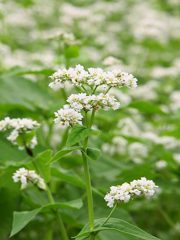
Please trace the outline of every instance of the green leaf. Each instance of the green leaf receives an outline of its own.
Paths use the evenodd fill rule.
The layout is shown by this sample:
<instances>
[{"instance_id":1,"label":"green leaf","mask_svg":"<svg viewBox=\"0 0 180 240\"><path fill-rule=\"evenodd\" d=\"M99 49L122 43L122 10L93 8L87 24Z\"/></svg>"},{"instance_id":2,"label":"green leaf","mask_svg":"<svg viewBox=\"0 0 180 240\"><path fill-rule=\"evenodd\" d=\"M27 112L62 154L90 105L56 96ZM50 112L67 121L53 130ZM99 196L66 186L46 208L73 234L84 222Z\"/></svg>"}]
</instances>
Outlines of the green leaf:
<instances>
[{"instance_id":1,"label":"green leaf","mask_svg":"<svg viewBox=\"0 0 180 240\"><path fill-rule=\"evenodd\" d=\"M55 162L59 160L66 155L72 152L73 151L80 149L80 147L78 146L73 146L75 147L70 147L64 148L56 153L52 158L51 160L51 164L53 162Z\"/></svg>"},{"instance_id":2,"label":"green leaf","mask_svg":"<svg viewBox=\"0 0 180 240\"><path fill-rule=\"evenodd\" d=\"M56 177L61 180L68 183L78 187L83 188L85 187L84 181L76 174L71 170L67 170L62 168L52 168L52 171L53 177Z\"/></svg>"},{"instance_id":3,"label":"green leaf","mask_svg":"<svg viewBox=\"0 0 180 240\"><path fill-rule=\"evenodd\" d=\"M80 209L83 205L83 203L81 199L77 199L72 201L67 202L63 202L51 204L48 204L34 210L30 211L14 212L13 217L13 221L12 228L10 236L11 237L13 236L23 229L29 222L35 218L38 213L43 212L55 210L65 208Z\"/></svg>"},{"instance_id":4,"label":"green leaf","mask_svg":"<svg viewBox=\"0 0 180 240\"><path fill-rule=\"evenodd\" d=\"M109 220L107 223L103 224L105 222L106 218L103 218L95 220L95 227L93 232L96 233L107 230L112 230L120 232L126 235L128 235L136 237L139 239L146 240L159 240L159 238L155 237L136 226L125 221L121 219L113 218L109 219ZM76 238L76 240L82 240L89 236L90 234L89 226L88 225L84 225L86 226L84 227Z\"/></svg>"},{"instance_id":5,"label":"green leaf","mask_svg":"<svg viewBox=\"0 0 180 240\"><path fill-rule=\"evenodd\" d=\"M91 130L83 126L79 125L77 126L76 126L72 128L67 140L67 145L69 145L70 146L80 142L81 141L82 141L89 136L89 135L91 131Z\"/></svg>"},{"instance_id":6,"label":"green leaf","mask_svg":"<svg viewBox=\"0 0 180 240\"><path fill-rule=\"evenodd\" d=\"M52 155L52 150L47 150L43 152L39 154L38 154L34 160L34 162L36 166L37 167L40 174L45 180L47 183L50 179L51 175L50 167L50 163Z\"/></svg>"},{"instance_id":7,"label":"green leaf","mask_svg":"<svg viewBox=\"0 0 180 240\"><path fill-rule=\"evenodd\" d=\"M101 151L99 149L95 148L87 148L87 153L88 157L92 159L93 160L97 160L99 157L101 153Z\"/></svg>"},{"instance_id":8,"label":"green leaf","mask_svg":"<svg viewBox=\"0 0 180 240\"><path fill-rule=\"evenodd\" d=\"M41 208L36 208L38 209L35 209L31 211L15 212L14 211L13 218L13 223L11 232L10 237L14 236L16 234L21 230L41 211Z\"/></svg>"},{"instance_id":9,"label":"green leaf","mask_svg":"<svg viewBox=\"0 0 180 240\"><path fill-rule=\"evenodd\" d=\"M20 76L5 76L5 75L0 78L0 107L5 106L5 107L16 108L18 107L24 109L24 108L30 110L37 110L41 109L43 110L47 110L52 102L52 101L51 97L47 94L48 91L43 89L35 83L28 80Z\"/></svg>"},{"instance_id":10,"label":"green leaf","mask_svg":"<svg viewBox=\"0 0 180 240\"><path fill-rule=\"evenodd\" d=\"M74 200L62 203L57 203L57 206L61 208L67 208L80 209L83 205L82 199L76 199Z\"/></svg>"},{"instance_id":11,"label":"green leaf","mask_svg":"<svg viewBox=\"0 0 180 240\"><path fill-rule=\"evenodd\" d=\"M2 75L6 77L19 75L32 74L41 75L50 76L54 71L53 69L47 68L38 69L34 70L36 69L31 70L33 69L29 69L22 67L16 66L12 68L6 71L6 72Z\"/></svg>"},{"instance_id":12,"label":"green leaf","mask_svg":"<svg viewBox=\"0 0 180 240\"><path fill-rule=\"evenodd\" d=\"M74 200L66 202L59 202L52 204L48 204L43 206L40 211L43 212L52 211L50 210L64 209L68 208L69 209L80 209L83 205L83 203L81 199L78 199Z\"/></svg>"}]
</instances>

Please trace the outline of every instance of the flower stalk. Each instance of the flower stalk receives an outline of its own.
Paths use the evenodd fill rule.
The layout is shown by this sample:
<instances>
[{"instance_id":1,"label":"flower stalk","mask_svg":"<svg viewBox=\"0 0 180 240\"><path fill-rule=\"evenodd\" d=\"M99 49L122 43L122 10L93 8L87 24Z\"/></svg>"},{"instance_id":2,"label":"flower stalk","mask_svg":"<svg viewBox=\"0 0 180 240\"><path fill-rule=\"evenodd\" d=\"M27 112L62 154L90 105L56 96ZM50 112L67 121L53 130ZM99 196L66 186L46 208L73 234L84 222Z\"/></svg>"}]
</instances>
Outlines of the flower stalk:
<instances>
[{"instance_id":1,"label":"flower stalk","mask_svg":"<svg viewBox=\"0 0 180 240\"><path fill-rule=\"evenodd\" d=\"M88 137L87 137L84 142L82 152L83 165L85 178L86 185L87 201L88 207L88 211L89 225L91 232L94 228L94 213L93 202L92 189L90 173L89 168L88 160L87 155ZM85 121L85 125L89 128L91 128L94 118L95 112L95 110L93 110L91 116L90 121L88 126L88 121L87 114L85 114L86 116ZM92 235L90 239L94 239Z\"/></svg>"},{"instance_id":2,"label":"flower stalk","mask_svg":"<svg viewBox=\"0 0 180 240\"><path fill-rule=\"evenodd\" d=\"M85 178L86 186L87 199L88 207L89 222L90 230L93 230L94 228L94 214L93 203L92 190L90 174L89 170L88 161L87 156L86 158L86 153L83 151L82 150L83 165Z\"/></svg>"}]
</instances>

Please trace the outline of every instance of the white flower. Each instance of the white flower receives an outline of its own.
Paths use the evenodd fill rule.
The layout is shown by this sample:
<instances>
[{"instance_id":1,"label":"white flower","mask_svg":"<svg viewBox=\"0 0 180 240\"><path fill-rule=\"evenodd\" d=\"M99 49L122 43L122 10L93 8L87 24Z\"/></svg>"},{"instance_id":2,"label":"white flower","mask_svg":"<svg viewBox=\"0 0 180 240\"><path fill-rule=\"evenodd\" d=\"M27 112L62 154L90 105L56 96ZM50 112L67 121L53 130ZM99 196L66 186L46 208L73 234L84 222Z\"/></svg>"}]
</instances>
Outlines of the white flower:
<instances>
[{"instance_id":1,"label":"white flower","mask_svg":"<svg viewBox=\"0 0 180 240\"><path fill-rule=\"evenodd\" d=\"M148 180L144 177L142 177L142 178L138 180L134 180L131 182L130 183L132 187L131 193L134 193L136 196L136 191L134 190L139 190L141 193L141 195L145 195L146 197L150 197L154 195L157 187L153 181L152 180Z\"/></svg>"},{"instance_id":2,"label":"white flower","mask_svg":"<svg viewBox=\"0 0 180 240\"><path fill-rule=\"evenodd\" d=\"M90 86L91 85L99 86L105 83L106 75L106 73L102 70L104 69L98 68L90 68L88 69L89 75L87 82Z\"/></svg>"},{"instance_id":3,"label":"white flower","mask_svg":"<svg viewBox=\"0 0 180 240\"><path fill-rule=\"evenodd\" d=\"M97 110L97 109L101 108L105 110L109 110L111 108L114 110L118 109L120 107L120 103L115 99L115 97L108 94L102 94L102 93L98 95L89 95L89 96L84 93L79 93L81 94L72 94L67 100L67 101L70 105L70 107L77 111L86 110L84 111L89 111L93 109Z\"/></svg>"},{"instance_id":4,"label":"white flower","mask_svg":"<svg viewBox=\"0 0 180 240\"><path fill-rule=\"evenodd\" d=\"M116 70L114 70L114 75L116 79L116 82L114 82L114 86L125 86L131 88L136 88L137 86L137 82L138 80L131 74L124 72Z\"/></svg>"},{"instance_id":5,"label":"white flower","mask_svg":"<svg viewBox=\"0 0 180 240\"><path fill-rule=\"evenodd\" d=\"M17 130L15 130L17 129L13 130L7 138L7 140L11 141L10 142L15 144L16 142L17 137L18 139L19 134Z\"/></svg>"},{"instance_id":6,"label":"white flower","mask_svg":"<svg viewBox=\"0 0 180 240\"><path fill-rule=\"evenodd\" d=\"M94 95L88 96L84 93L79 93L81 94L73 94L68 97L67 101L70 105L70 107L77 111L86 110L84 111L89 111L93 108L95 100L96 100L96 96Z\"/></svg>"},{"instance_id":7,"label":"white flower","mask_svg":"<svg viewBox=\"0 0 180 240\"><path fill-rule=\"evenodd\" d=\"M152 180L148 180L144 177L140 178L142 179L136 180L131 181L133 182L127 183L123 183L122 185L114 186L110 187L110 192L105 195L105 198L104 198L107 203L107 207L108 205L111 209L113 207L115 203L126 202L128 202L132 197L137 196L141 196L150 197L154 195L157 187L153 181Z\"/></svg>"},{"instance_id":8,"label":"white flower","mask_svg":"<svg viewBox=\"0 0 180 240\"><path fill-rule=\"evenodd\" d=\"M67 71L64 67L63 69L60 69L51 76L49 77L53 80L49 85L49 87L56 91L57 90L64 87L64 84L63 83L68 80L69 80L69 76Z\"/></svg>"},{"instance_id":9,"label":"white flower","mask_svg":"<svg viewBox=\"0 0 180 240\"><path fill-rule=\"evenodd\" d=\"M49 85L52 89L57 90L64 87L64 82L69 81L74 85L76 86L80 86L84 83L85 83L88 76L88 72L84 70L84 67L80 65L78 65L74 68L65 69L65 68L60 69L51 76L49 77L53 80L52 81Z\"/></svg>"},{"instance_id":10,"label":"white flower","mask_svg":"<svg viewBox=\"0 0 180 240\"><path fill-rule=\"evenodd\" d=\"M32 183L36 185L41 189L46 189L46 185L43 178L41 178L34 170L30 170L23 168L21 168L17 170L13 175L13 177L12 177L14 182L20 182L21 184L21 189L23 189L27 187L29 183Z\"/></svg>"},{"instance_id":11,"label":"white flower","mask_svg":"<svg viewBox=\"0 0 180 240\"><path fill-rule=\"evenodd\" d=\"M78 65L74 68L70 67L72 68L66 69L64 68L60 69L51 76L49 77L53 80L52 81L49 85L52 89L57 90L60 88L64 87L64 82L69 81L74 85L77 86L87 85L92 86L99 87L97 86L102 86L106 89L113 87L121 87L125 86L130 88L134 88L137 87L137 79L131 74L125 72L119 71L121 70L107 71L107 72L100 68L89 68L88 67L87 72L82 65Z\"/></svg>"},{"instance_id":12,"label":"white flower","mask_svg":"<svg viewBox=\"0 0 180 240\"><path fill-rule=\"evenodd\" d=\"M28 144L28 145L32 150L37 144L37 137L35 135Z\"/></svg>"},{"instance_id":13,"label":"white flower","mask_svg":"<svg viewBox=\"0 0 180 240\"><path fill-rule=\"evenodd\" d=\"M85 83L86 83L86 81L88 77L88 73L84 68L84 67L79 64L74 68L70 68L66 71L68 71L68 75L70 79L75 86L80 86Z\"/></svg>"},{"instance_id":14,"label":"white flower","mask_svg":"<svg viewBox=\"0 0 180 240\"><path fill-rule=\"evenodd\" d=\"M16 129L18 131L25 131L32 130L39 126L39 123L36 121L31 119L25 118L15 118L11 119L8 117L4 118L6 119L0 121L0 131L3 131L7 129Z\"/></svg>"},{"instance_id":15,"label":"white flower","mask_svg":"<svg viewBox=\"0 0 180 240\"><path fill-rule=\"evenodd\" d=\"M10 125L11 121L12 120L8 117L4 118L6 119L0 121L0 131L3 131L7 130Z\"/></svg>"},{"instance_id":16,"label":"white flower","mask_svg":"<svg viewBox=\"0 0 180 240\"><path fill-rule=\"evenodd\" d=\"M105 110L108 110L112 108L114 110L116 110L120 108L120 104L116 99L115 97L108 94L106 94L100 93L102 94L97 95L97 106L99 106Z\"/></svg>"},{"instance_id":17,"label":"white flower","mask_svg":"<svg viewBox=\"0 0 180 240\"><path fill-rule=\"evenodd\" d=\"M25 118L15 118L11 119L8 117L4 118L6 119L0 121L0 131L3 131L10 130L10 133L8 137L7 138L11 143L15 145L19 145L17 141L18 137L22 134L25 134L32 131L39 126L39 123L36 121L31 119ZM29 141L25 143L32 148L33 148L36 146L37 142L37 140L34 135L31 140L30 138ZM25 147L23 146L19 146L20 149L22 149Z\"/></svg>"},{"instance_id":18,"label":"white flower","mask_svg":"<svg viewBox=\"0 0 180 240\"><path fill-rule=\"evenodd\" d=\"M83 116L78 112L71 108L69 108L65 106L65 107L61 109L56 112L55 113L55 117L56 117L54 121L55 121L56 124L60 123L61 125L68 126L72 126L76 124L82 124L82 120Z\"/></svg>"}]
</instances>

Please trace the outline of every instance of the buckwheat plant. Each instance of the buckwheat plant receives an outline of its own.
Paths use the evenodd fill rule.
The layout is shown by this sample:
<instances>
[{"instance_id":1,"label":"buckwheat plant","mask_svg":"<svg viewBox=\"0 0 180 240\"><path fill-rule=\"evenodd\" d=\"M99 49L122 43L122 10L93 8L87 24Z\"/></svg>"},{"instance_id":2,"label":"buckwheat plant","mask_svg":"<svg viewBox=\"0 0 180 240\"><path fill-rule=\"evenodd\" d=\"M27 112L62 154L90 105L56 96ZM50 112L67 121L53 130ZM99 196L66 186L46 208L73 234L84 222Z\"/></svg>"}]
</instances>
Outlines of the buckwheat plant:
<instances>
[{"instance_id":1,"label":"buckwheat plant","mask_svg":"<svg viewBox=\"0 0 180 240\"><path fill-rule=\"evenodd\" d=\"M113 208L113 210L107 218L98 223L94 219L93 197L92 193L91 176L89 168L89 157L88 155L89 139L96 114L100 109L107 111L110 110L118 110L120 107L120 102L109 92L113 88L120 88L124 87L133 88L137 88L137 79L131 74L119 70L105 71L100 68L91 68L85 69L82 65L78 65L73 68L71 67L67 69L65 68L60 69L51 76L51 80L49 87L56 91L65 87L65 83L69 82L74 88L75 93L72 94L67 98L66 103L63 107L55 112L55 118L54 120L55 124L68 127L68 144L77 147L81 152L83 163L84 174L86 189L89 222L76 238L78 240L88 238L92 240L95 239L98 233L108 221L116 207L122 203L120 202L128 202L132 197L141 196L150 197L154 195L157 187L154 182L143 177L139 180L135 180L130 183L125 183L118 186L112 186L110 192L105 197L108 207ZM96 228L98 224L99 229Z\"/></svg>"}]
</instances>

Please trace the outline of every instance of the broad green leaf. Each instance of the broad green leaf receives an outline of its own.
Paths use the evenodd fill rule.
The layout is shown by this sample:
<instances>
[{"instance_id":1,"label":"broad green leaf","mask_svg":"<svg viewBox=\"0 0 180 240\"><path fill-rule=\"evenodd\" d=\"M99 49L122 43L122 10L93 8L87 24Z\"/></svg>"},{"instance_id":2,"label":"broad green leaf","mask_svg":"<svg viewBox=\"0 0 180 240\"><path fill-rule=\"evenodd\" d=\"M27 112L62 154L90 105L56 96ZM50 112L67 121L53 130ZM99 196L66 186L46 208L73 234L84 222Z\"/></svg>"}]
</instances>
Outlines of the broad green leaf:
<instances>
[{"instance_id":1,"label":"broad green leaf","mask_svg":"<svg viewBox=\"0 0 180 240\"><path fill-rule=\"evenodd\" d=\"M16 234L20 231L41 211L41 208L36 208L38 209L35 209L31 211L14 212L13 217L13 223L11 232L10 237L14 236Z\"/></svg>"},{"instance_id":2,"label":"broad green leaf","mask_svg":"<svg viewBox=\"0 0 180 240\"><path fill-rule=\"evenodd\" d=\"M14 212L13 217L13 221L12 228L10 236L11 237L18 233L20 231L31 221L35 218L38 213L43 212L50 211L58 209L66 208L79 209L83 206L82 200L81 199L77 199L69 202L66 202L50 204L45 205L39 208L35 209L31 211Z\"/></svg>"},{"instance_id":3,"label":"broad green leaf","mask_svg":"<svg viewBox=\"0 0 180 240\"><path fill-rule=\"evenodd\" d=\"M91 131L91 130L83 126L79 125L76 126L71 129L71 130L67 140L67 145L71 146L72 145L73 145L82 141L89 136L89 135Z\"/></svg>"},{"instance_id":4,"label":"broad green leaf","mask_svg":"<svg viewBox=\"0 0 180 240\"><path fill-rule=\"evenodd\" d=\"M83 203L81 199L76 199L71 201L65 202L59 202L52 204L48 204L42 207L41 208L41 212L46 212L51 210L55 210L59 209L58 210L67 208L74 209L80 209L83 205Z\"/></svg>"},{"instance_id":5,"label":"broad green leaf","mask_svg":"<svg viewBox=\"0 0 180 240\"><path fill-rule=\"evenodd\" d=\"M62 203L64 202L60 203L54 204L55 208L57 205L57 208L69 208L76 209L80 209L83 205L82 199L77 199L75 200L74 200L66 202Z\"/></svg>"},{"instance_id":6,"label":"broad green leaf","mask_svg":"<svg viewBox=\"0 0 180 240\"><path fill-rule=\"evenodd\" d=\"M123 240L139 240L139 238L132 236L128 235L128 237L127 239L127 235L119 232L117 231L111 230L107 230L109 231L103 231L99 232L98 237L97 235L96 240L112 240L110 239L114 240L112 239Z\"/></svg>"},{"instance_id":7,"label":"broad green leaf","mask_svg":"<svg viewBox=\"0 0 180 240\"><path fill-rule=\"evenodd\" d=\"M20 160L21 162L21 160L26 158L26 154L25 151L19 151L17 147L17 146L12 145L10 142L5 139L3 139L4 137L3 135L2 138L0 140L0 147L1 151L0 158L0 163L2 164L10 162L14 161L13 162L13 163L15 166L17 162L17 165Z\"/></svg>"},{"instance_id":8,"label":"broad green leaf","mask_svg":"<svg viewBox=\"0 0 180 240\"><path fill-rule=\"evenodd\" d=\"M50 76L54 71L54 70L49 68L48 70L48 68L35 70L34 68L34 70L20 67L19 66L15 66L17 67L14 67L10 69L2 75L5 77L13 76L18 75L32 74L41 75L41 74L44 75Z\"/></svg>"},{"instance_id":9,"label":"broad green leaf","mask_svg":"<svg viewBox=\"0 0 180 240\"><path fill-rule=\"evenodd\" d=\"M105 222L106 218L103 218L95 220L95 227L93 232L96 233L107 230L112 230L120 232L124 234L136 237L139 239L146 240L159 240L159 238L155 237L136 226L125 221L121 219L113 218L109 219L109 220L107 223L103 224ZM89 226L87 225L85 225L85 226L76 238L76 240L82 240L89 236L90 234Z\"/></svg>"},{"instance_id":10,"label":"broad green leaf","mask_svg":"<svg viewBox=\"0 0 180 240\"><path fill-rule=\"evenodd\" d=\"M52 156L51 162L55 162L59 160L66 155L72 152L73 151L80 149L80 147L78 146L73 146L75 147L70 147L64 148L56 153L53 157Z\"/></svg>"},{"instance_id":11,"label":"broad green leaf","mask_svg":"<svg viewBox=\"0 0 180 240\"><path fill-rule=\"evenodd\" d=\"M67 170L62 168L52 168L52 175L63 181L73 185L76 186L81 187L79 188L84 188L85 185L83 181L75 172L71 170Z\"/></svg>"},{"instance_id":12,"label":"broad green leaf","mask_svg":"<svg viewBox=\"0 0 180 240\"><path fill-rule=\"evenodd\" d=\"M46 181L48 182L50 179L51 174L50 169L50 163L52 155L52 150L47 150L37 155L37 157L33 160L40 174L45 180Z\"/></svg>"},{"instance_id":13,"label":"broad green leaf","mask_svg":"<svg viewBox=\"0 0 180 240\"><path fill-rule=\"evenodd\" d=\"M24 78L20 76L7 76L3 75L0 79L0 107L3 106L7 106L13 108L20 108L24 109L33 110L33 111L38 109L47 110L50 105L52 102L52 100L47 93L47 90L42 89L35 83Z\"/></svg>"}]
</instances>

